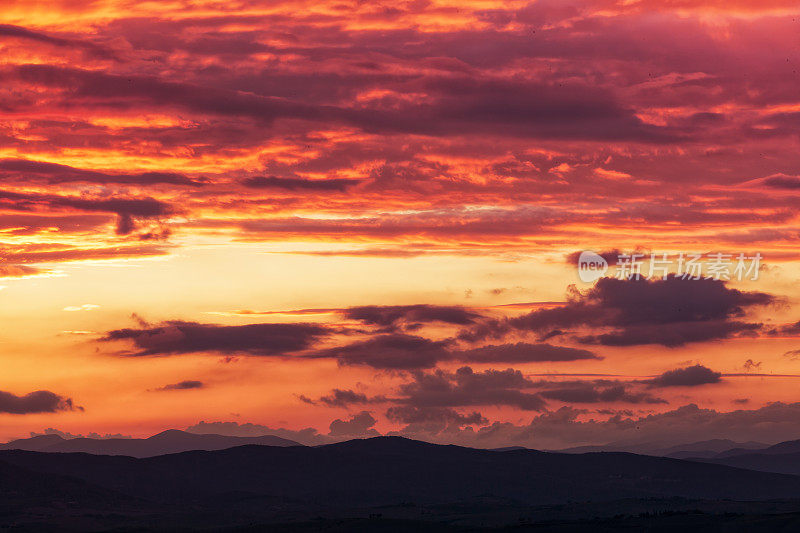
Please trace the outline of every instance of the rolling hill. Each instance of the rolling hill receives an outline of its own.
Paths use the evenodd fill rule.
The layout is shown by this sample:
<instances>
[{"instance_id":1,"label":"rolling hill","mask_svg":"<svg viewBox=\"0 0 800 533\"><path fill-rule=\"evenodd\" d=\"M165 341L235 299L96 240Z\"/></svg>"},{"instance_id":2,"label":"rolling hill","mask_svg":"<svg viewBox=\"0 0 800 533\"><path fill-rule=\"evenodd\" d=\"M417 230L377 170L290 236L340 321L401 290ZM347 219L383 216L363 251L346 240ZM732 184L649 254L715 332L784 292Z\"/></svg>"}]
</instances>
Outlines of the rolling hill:
<instances>
[{"instance_id":1,"label":"rolling hill","mask_svg":"<svg viewBox=\"0 0 800 533\"><path fill-rule=\"evenodd\" d=\"M168 430L144 439L129 439L125 438L103 439L83 438L65 439L57 435L43 435L25 439L21 439L0 445L0 450L22 450L55 453L70 453L79 452L100 455L118 455L142 458L194 450L214 451L243 445L284 446L302 446L297 442L270 435L255 437L237 437L208 434L195 434L177 430Z\"/></svg>"},{"instance_id":2,"label":"rolling hill","mask_svg":"<svg viewBox=\"0 0 800 533\"><path fill-rule=\"evenodd\" d=\"M608 500L624 498L661 497L756 500L779 498L800 498L800 477L743 470L722 465L621 453L560 454L528 450L493 451L431 444L395 437L380 437L315 447L244 446L215 451L193 451L147 458L93 455L84 453L49 453L9 450L0 452L0 461L42 473L73 477L127 495L160 502L203 503L228 498L239 499L243 495L255 500L294 503L311 508L388 505L400 502L443 503L489 495L531 504L555 504L569 501Z\"/></svg>"}]
</instances>

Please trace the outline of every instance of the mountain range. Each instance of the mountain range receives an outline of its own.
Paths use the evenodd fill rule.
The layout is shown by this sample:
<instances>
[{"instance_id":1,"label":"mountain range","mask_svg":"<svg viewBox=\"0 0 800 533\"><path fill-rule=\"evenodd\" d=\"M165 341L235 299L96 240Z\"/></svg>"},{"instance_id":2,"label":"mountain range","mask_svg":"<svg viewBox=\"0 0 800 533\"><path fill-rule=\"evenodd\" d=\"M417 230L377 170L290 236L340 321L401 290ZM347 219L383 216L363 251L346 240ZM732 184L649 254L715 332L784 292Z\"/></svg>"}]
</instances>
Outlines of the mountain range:
<instances>
[{"instance_id":1,"label":"mountain range","mask_svg":"<svg viewBox=\"0 0 800 533\"><path fill-rule=\"evenodd\" d=\"M281 531L315 531L353 520L354 531L373 530L373 517L393 518L382 522L387 531L424 530L433 524L472 528L482 524L506 525L516 521L566 519L601 520L608 531L632 526L634 516L642 529L648 527L647 516L675 515L675 528L703 531L710 523L703 513L719 513L736 530L758 530L751 518L766 528L800 526L800 515L791 514L800 504L800 441L789 441L770 446L717 440L666 447L644 443L640 449L663 454L708 454L686 459L612 451L548 452L515 447L487 450L433 444L396 437L379 437L311 447L274 436L233 437L169 430L145 439L65 439L57 435L41 435L0 445L0 529L31 530L103 531L114 528L142 530L207 529L238 531L249 524L283 524ZM595 530L583 524L552 531Z\"/></svg>"},{"instance_id":2,"label":"mountain range","mask_svg":"<svg viewBox=\"0 0 800 533\"><path fill-rule=\"evenodd\" d=\"M710 457L688 457L693 460L758 471L800 475L800 439L782 442L759 450L750 450L738 448L725 451Z\"/></svg>"},{"instance_id":3,"label":"mountain range","mask_svg":"<svg viewBox=\"0 0 800 533\"><path fill-rule=\"evenodd\" d=\"M145 439L123 438L98 439L90 438L78 438L66 439L56 434L38 435L30 438L14 440L5 444L0 444L0 450L21 450L54 453L62 453L79 452L100 455L118 455L143 458L194 450L220 450L243 445L286 446L302 446L297 442L270 435L254 437L240 437L209 434L195 434L173 429L162 432Z\"/></svg>"},{"instance_id":4,"label":"mountain range","mask_svg":"<svg viewBox=\"0 0 800 533\"><path fill-rule=\"evenodd\" d=\"M113 527L128 525L139 527L148 520L185 527L216 527L308 519L318 516L361 516L388 513L392 509L399 509L418 520L442 510L475 520L492 509L501 509L504 520L519 513L548 513L576 502L608 511L632 509L630 502L647 501L669 510L688 501L739 501L740 509L763 500L800 500L800 476L745 470L717 464L615 452L564 454L522 449L499 451L430 444L397 437L379 437L315 447L248 445L212 451L192 451L141 458L83 453L50 453L17 449L0 451L0 526L44 519L85 531L110 524L103 517L113 516Z\"/></svg>"},{"instance_id":5,"label":"mountain range","mask_svg":"<svg viewBox=\"0 0 800 533\"><path fill-rule=\"evenodd\" d=\"M734 452L733 455L753 450L768 448L768 444L753 441L739 442L727 439L712 439L702 441L672 445L667 446L663 443L656 442L636 443L611 443L603 445L597 445L581 446L555 450L562 453L616 452L625 452L646 455L681 458L715 457L720 454Z\"/></svg>"}]
</instances>

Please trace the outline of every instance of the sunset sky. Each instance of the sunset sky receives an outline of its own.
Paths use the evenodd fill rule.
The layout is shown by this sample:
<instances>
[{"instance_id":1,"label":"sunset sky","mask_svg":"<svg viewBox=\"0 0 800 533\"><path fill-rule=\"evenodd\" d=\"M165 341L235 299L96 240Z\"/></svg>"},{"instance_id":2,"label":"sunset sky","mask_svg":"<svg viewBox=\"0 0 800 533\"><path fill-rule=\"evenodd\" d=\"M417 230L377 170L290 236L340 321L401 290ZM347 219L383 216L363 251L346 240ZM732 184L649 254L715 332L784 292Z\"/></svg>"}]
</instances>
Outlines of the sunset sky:
<instances>
[{"instance_id":1,"label":"sunset sky","mask_svg":"<svg viewBox=\"0 0 800 533\"><path fill-rule=\"evenodd\" d=\"M0 20L0 442L50 430L79 434L147 436L169 428L243 435L273 433L309 444L381 434L484 447L516 445L549 448L624 440L694 441L713 437L772 442L800 437L800 202L800 6L797 1L555 0L269 1L3 0ZM706 262L716 253L763 257L758 274L743 280L615 277L619 254L701 254ZM598 251L612 263L604 279L589 284L579 280L576 256L583 250Z\"/></svg>"}]
</instances>

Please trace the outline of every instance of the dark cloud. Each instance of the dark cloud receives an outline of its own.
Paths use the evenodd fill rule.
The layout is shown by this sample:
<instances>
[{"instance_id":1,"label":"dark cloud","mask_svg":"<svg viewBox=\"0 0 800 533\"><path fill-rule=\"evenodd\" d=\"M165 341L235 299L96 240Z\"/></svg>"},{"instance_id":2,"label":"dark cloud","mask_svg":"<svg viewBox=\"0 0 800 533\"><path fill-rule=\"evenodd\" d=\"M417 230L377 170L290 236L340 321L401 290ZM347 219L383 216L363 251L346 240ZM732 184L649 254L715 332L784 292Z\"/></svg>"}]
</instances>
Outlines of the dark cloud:
<instances>
[{"instance_id":1,"label":"dark cloud","mask_svg":"<svg viewBox=\"0 0 800 533\"><path fill-rule=\"evenodd\" d=\"M368 411L363 411L353 415L348 420L337 419L331 422L329 428L329 435L333 437L365 437L378 436L379 434L373 427L377 421Z\"/></svg>"},{"instance_id":2,"label":"dark cloud","mask_svg":"<svg viewBox=\"0 0 800 533\"><path fill-rule=\"evenodd\" d=\"M620 140L624 139L658 143L677 139L676 133L667 128L645 124L633 111L620 104L612 92L604 88L569 80L554 83L459 76L427 76L411 89L426 92L435 105L398 99L391 105L334 105L246 92L239 86L235 91L213 83L203 85L132 74L122 76L105 72L43 64L26 64L7 69L5 77L12 77L24 83L50 88L59 105L65 107L79 102L88 107L134 108L143 102L164 108L177 108L210 115L246 118L268 124L282 117L358 127L366 132L380 134L405 133L438 136L491 133L495 135L526 138L552 138Z\"/></svg>"},{"instance_id":3,"label":"dark cloud","mask_svg":"<svg viewBox=\"0 0 800 533\"><path fill-rule=\"evenodd\" d=\"M69 432L60 430L56 428L47 428L40 432L30 431L30 437L34 437L44 435L57 435L65 439L87 438L90 439L129 439L134 438L130 435L125 435L120 433L112 434L102 434L95 432L91 432L84 434L73 434Z\"/></svg>"},{"instance_id":4,"label":"dark cloud","mask_svg":"<svg viewBox=\"0 0 800 533\"><path fill-rule=\"evenodd\" d=\"M481 363L516 363L554 361L573 361L602 358L587 350L541 343L535 344L520 342L515 344L491 345L464 350L456 348L454 339L433 340L425 337L397 332L386 333L385 328L404 323L406 319L445 322L454 324L471 323L480 316L464 308L419 305L394 307L370 306L340 310L347 316L380 327L365 338L338 346L320 349L305 353L295 353L314 348L318 341L335 333L353 333L344 329L335 329L315 323L271 324L253 324L237 326L227 326L175 320L152 325L140 319L139 328L125 328L107 332L101 341L130 341L139 350L121 355L135 356L164 355L199 352L241 353L247 355L274 355L295 354L302 357L335 359L341 366L362 365L385 370L415 370L435 367L439 362L450 361ZM308 310L321 312L327 310Z\"/></svg>"},{"instance_id":5,"label":"dark cloud","mask_svg":"<svg viewBox=\"0 0 800 533\"><path fill-rule=\"evenodd\" d=\"M609 266L617 265L618 257L626 253L618 249L597 252L596 253L605 259ZM577 251L571 253L566 256L566 262L571 265L577 265L580 255L584 251Z\"/></svg>"},{"instance_id":6,"label":"dark cloud","mask_svg":"<svg viewBox=\"0 0 800 533\"><path fill-rule=\"evenodd\" d=\"M473 431L468 428L461 432L429 433L423 431L403 433L409 437L486 448L509 446L522 446L540 449L555 449L579 445L616 443L627 444L658 442L666 446L715 439L728 439L740 442L753 441L770 443L797 439L800 434L800 403L774 402L758 409L746 410L720 411L691 404L660 413L635 415L621 412L601 417L589 416L589 411L566 406L554 411L546 411L536 416L528 423L494 422Z\"/></svg>"},{"instance_id":7,"label":"dark cloud","mask_svg":"<svg viewBox=\"0 0 800 533\"><path fill-rule=\"evenodd\" d=\"M462 414L454 409L419 406L392 410L391 421L408 424L403 429L387 433L434 442L484 448L520 446L536 449L557 449L581 445L604 445L612 442L621 446L657 442L667 446L714 439L730 439L738 442L753 441L770 443L797 439L800 434L800 403L775 402L759 408L720 411L691 404L659 413L636 414L630 410L615 410L601 409L602 413L566 406L536 414L528 423L498 422L484 423L480 414L472 412ZM241 436L275 435L311 445L331 442L334 437L321 435L312 428L295 431L249 423L227 422L202 422L186 429L191 432ZM345 428L349 431L373 427L371 420L362 414L355 425ZM365 435L342 435L337 438L351 438ZM739 399L736 403L746 403L746 399Z\"/></svg>"},{"instance_id":8,"label":"dark cloud","mask_svg":"<svg viewBox=\"0 0 800 533\"><path fill-rule=\"evenodd\" d=\"M172 206L159 200L149 197L138 197L134 198L122 197L100 198L65 196L50 194L22 193L11 191L0 191L0 206L10 209L22 211L29 211L38 208L59 210L65 208L89 212L115 213L118 217L117 234L124 235L130 233L134 228L134 222L138 219L157 219L176 212Z\"/></svg>"},{"instance_id":9,"label":"dark cloud","mask_svg":"<svg viewBox=\"0 0 800 533\"><path fill-rule=\"evenodd\" d=\"M267 124L278 118L291 118L337 122L353 121L355 117L353 113L335 107L294 102L284 99L231 90L161 79L156 77L137 75L117 75L104 72L42 64L36 65L29 64L13 67L13 74L21 81L59 90L73 105L78 102L88 107L114 107L118 109L136 109L143 101L164 108L176 108L190 110L194 112L221 116L248 117Z\"/></svg>"},{"instance_id":10,"label":"dark cloud","mask_svg":"<svg viewBox=\"0 0 800 533\"><path fill-rule=\"evenodd\" d=\"M630 279L600 278L591 289L584 292L572 291L566 305L535 310L525 315L503 320L486 321L460 333L459 338L472 341L487 337L500 337L512 331L528 331L546 334L555 329L584 328L612 329L603 333L578 336L580 342L619 346L658 344L670 347L680 346L690 342L698 342L731 337L737 335L755 335L762 324L737 321L750 307L768 305L777 301L773 296L760 292L746 292L727 287L724 281L711 279L692 280L669 275L666 279Z\"/></svg>"},{"instance_id":11,"label":"dark cloud","mask_svg":"<svg viewBox=\"0 0 800 533\"><path fill-rule=\"evenodd\" d=\"M489 345L477 348L464 350L455 349L451 339L435 341L419 336L402 333L377 334L367 339L338 347L321 350L311 356L321 358L335 358L342 365L364 365L380 369L409 370L431 368L444 361L455 361L475 363L518 363L552 361L572 361L592 359L603 359L588 350L550 345L545 343L537 344L523 343L496 345Z\"/></svg>"},{"instance_id":12,"label":"dark cloud","mask_svg":"<svg viewBox=\"0 0 800 533\"><path fill-rule=\"evenodd\" d=\"M97 58L118 60L117 54L112 50L90 41L60 37L42 32L32 30L19 26L7 24L0 24L0 36L17 38L59 47L82 50Z\"/></svg>"},{"instance_id":13,"label":"dark cloud","mask_svg":"<svg viewBox=\"0 0 800 533\"><path fill-rule=\"evenodd\" d=\"M272 176L254 176L242 180L243 185L250 188L279 189L294 191L329 191L342 192L353 186L358 185L361 180L337 178L320 180L316 180L297 178L283 178Z\"/></svg>"},{"instance_id":14,"label":"dark cloud","mask_svg":"<svg viewBox=\"0 0 800 533\"><path fill-rule=\"evenodd\" d=\"M417 305L391 306L365 306L353 307L343 310L343 314L346 318L363 322L367 324L390 328L400 326L406 327L433 322L439 322L448 324L463 325L470 324L482 316L479 313L461 306L443 306L419 304Z\"/></svg>"},{"instance_id":15,"label":"dark cloud","mask_svg":"<svg viewBox=\"0 0 800 533\"><path fill-rule=\"evenodd\" d=\"M394 239L413 236L416 241L424 243L423 238L453 240L482 237L511 238L527 235L553 232L553 227L570 221L574 222L576 217L566 217L564 212L546 207L524 207L472 210L459 207L405 214L389 213L362 217L334 218L286 217L244 219L235 221L235 227L247 234L259 237L302 234L323 236L338 235L355 235ZM209 219L202 222L200 226L232 225L230 221Z\"/></svg>"},{"instance_id":16,"label":"dark cloud","mask_svg":"<svg viewBox=\"0 0 800 533\"><path fill-rule=\"evenodd\" d=\"M537 338L541 342L548 340L555 337L561 336L566 334L566 332L562 330L558 329L554 329L543 333Z\"/></svg>"},{"instance_id":17,"label":"dark cloud","mask_svg":"<svg viewBox=\"0 0 800 533\"><path fill-rule=\"evenodd\" d=\"M709 211L707 205L695 205L670 208L650 203L628 204L613 212L605 210L597 213L575 212L550 206L508 205L503 197L493 196L482 200L495 202L496 207L483 209L469 209L459 206L408 212L389 211L377 213L362 202L358 207L362 216L354 216L352 210L340 216L318 217L305 216L255 217L246 215L233 220L217 217L196 221L192 225L201 228L225 227L238 230L253 238L272 239L302 235L323 237L341 235L378 238L386 242L412 242L418 246L431 246L442 243L469 242L471 246L460 253L474 253L471 247L499 253L498 243L491 243L490 238L507 240L520 244L524 237L559 235L570 232L570 225L580 224L591 225L655 225L684 223L689 225L725 224L737 227L759 224L785 225L792 221L793 213L784 207L770 206L768 214L756 214L739 205L737 209L717 203L719 211ZM602 207L599 196L594 199L598 210ZM412 194L415 200L420 195Z\"/></svg>"},{"instance_id":18,"label":"dark cloud","mask_svg":"<svg viewBox=\"0 0 800 533\"><path fill-rule=\"evenodd\" d=\"M185 380L180 382L166 385L157 389L161 391L176 390L184 390L204 388L205 384L201 381L193 380Z\"/></svg>"},{"instance_id":19,"label":"dark cloud","mask_svg":"<svg viewBox=\"0 0 800 533\"><path fill-rule=\"evenodd\" d=\"M764 179L763 182L766 186L778 189L795 190L800 190L800 177L796 176L776 175Z\"/></svg>"},{"instance_id":20,"label":"dark cloud","mask_svg":"<svg viewBox=\"0 0 800 533\"><path fill-rule=\"evenodd\" d=\"M585 315L606 308L607 313L597 319L602 325L645 325L718 320L742 316L746 307L774 303L774 297L760 292L744 292L727 287L723 281L710 279L690 280L672 276L662 280L601 278L592 289L583 294L576 295L574 300L566 308L535 311L514 321L516 325L526 327L552 326L552 321L570 324L593 322ZM576 312L573 316L563 316L565 310Z\"/></svg>"},{"instance_id":21,"label":"dark cloud","mask_svg":"<svg viewBox=\"0 0 800 533\"><path fill-rule=\"evenodd\" d=\"M795 336L800 335L800 321L796 321L798 322L783 325L778 327L771 328L767 333L773 336Z\"/></svg>"},{"instance_id":22,"label":"dark cloud","mask_svg":"<svg viewBox=\"0 0 800 533\"><path fill-rule=\"evenodd\" d=\"M323 350L316 353L311 357L334 358L342 365L365 365L381 369L406 370L434 367L438 361L449 358L448 341L433 341L422 337L398 333L380 335L361 341L338 347Z\"/></svg>"},{"instance_id":23,"label":"dark cloud","mask_svg":"<svg viewBox=\"0 0 800 533\"><path fill-rule=\"evenodd\" d=\"M386 413L387 420L397 423L407 424L399 433L408 432L412 433L421 432L431 433L452 432L457 432L466 426L479 426L487 424L488 420L478 412L474 411L464 414L447 407L424 407L408 405L390 407Z\"/></svg>"},{"instance_id":24,"label":"dark cloud","mask_svg":"<svg viewBox=\"0 0 800 533\"><path fill-rule=\"evenodd\" d=\"M75 406L71 398L67 398L46 390L39 390L20 396L4 391L0 391L0 413L18 414L49 413L64 411L83 410L83 407Z\"/></svg>"},{"instance_id":25,"label":"dark cloud","mask_svg":"<svg viewBox=\"0 0 800 533\"><path fill-rule=\"evenodd\" d=\"M182 174L166 172L117 173L103 172L76 168L61 164L21 159L1 159L0 164L0 177L30 181L36 179L41 179L51 183L79 182L98 183L114 183L147 186L157 184L185 185L196 187L202 186L203 182L192 179Z\"/></svg>"},{"instance_id":26,"label":"dark cloud","mask_svg":"<svg viewBox=\"0 0 800 533\"><path fill-rule=\"evenodd\" d=\"M127 235L135 229L135 219L141 219L159 218L175 212L171 206L161 201L151 198L133 198L97 199L69 198L61 198L51 201L54 206L65 206L85 211L96 211L116 213L118 217L116 232L120 235Z\"/></svg>"},{"instance_id":27,"label":"dark cloud","mask_svg":"<svg viewBox=\"0 0 800 533\"><path fill-rule=\"evenodd\" d=\"M447 135L473 133L481 130L497 134L522 137L544 137L582 139L636 139L643 142L664 142L677 139L669 129L647 125L635 116L633 112L620 104L612 93L599 87L571 81L552 84L520 79L506 80L482 78L450 76L438 78L427 78L423 85L427 92L438 99L435 106L408 107L395 114L378 115L364 128L368 131L387 128L414 133Z\"/></svg>"},{"instance_id":28,"label":"dark cloud","mask_svg":"<svg viewBox=\"0 0 800 533\"><path fill-rule=\"evenodd\" d=\"M71 41L51 36L22 27L8 24L0 24L0 35L10 37L16 37L59 45L72 45Z\"/></svg>"},{"instance_id":29,"label":"dark cloud","mask_svg":"<svg viewBox=\"0 0 800 533\"><path fill-rule=\"evenodd\" d=\"M649 404L668 403L664 400L653 396L645 392L632 391L629 384L617 381L601 380L591 381L553 382L539 382L537 385L547 387L539 392L542 397L569 403L586 403L619 402L636 404L643 403Z\"/></svg>"},{"instance_id":30,"label":"dark cloud","mask_svg":"<svg viewBox=\"0 0 800 533\"><path fill-rule=\"evenodd\" d=\"M692 323L675 323L670 326L656 325L632 325L611 333L596 335L579 336L579 340L585 343L612 346L629 346L651 344L658 344L669 347L675 347L694 342L701 342L727 338L735 336L756 336L762 324L733 321L709 321Z\"/></svg>"},{"instance_id":31,"label":"dark cloud","mask_svg":"<svg viewBox=\"0 0 800 533\"><path fill-rule=\"evenodd\" d=\"M386 401L386 398L382 396L373 397L369 397L365 394L348 389L339 389L337 388L332 390L330 394L323 396L316 400L312 400L306 397L301 395L300 399L305 402L315 405L320 404L330 407L346 407L353 404L359 404L378 403Z\"/></svg>"},{"instance_id":32,"label":"dark cloud","mask_svg":"<svg viewBox=\"0 0 800 533\"><path fill-rule=\"evenodd\" d=\"M520 342L514 344L490 345L472 349L453 352L452 358L460 361L476 363L518 363L552 361L572 361L592 359L603 359L589 350L558 346L545 343L535 344Z\"/></svg>"},{"instance_id":33,"label":"dark cloud","mask_svg":"<svg viewBox=\"0 0 800 533\"><path fill-rule=\"evenodd\" d=\"M329 334L328 330L322 326L315 324L292 323L288 324L253 324L234 326L228 326L179 321L169 321L155 326L145 325L138 329L129 328L110 331L100 340L105 341L131 341L139 351L124 354L134 356L169 355L202 352L238 353L255 356L280 356L308 348L313 342Z\"/></svg>"},{"instance_id":34,"label":"dark cloud","mask_svg":"<svg viewBox=\"0 0 800 533\"><path fill-rule=\"evenodd\" d=\"M789 358L789 359L794 361L796 360L800 360L800 349L794 349L796 350L791 350L784 353L783 356Z\"/></svg>"},{"instance_id":35,"label":"dark cloud","mask_svg":"<svg viewBox=\"0 0 800 533\"><path fill-rule=\"evenodd\" d=\"M350 390L334 389L330 394L315 401L300 395L302 401L316 405L322 404L337 407L347 407L354 404L379 403L391 403L385 415L390 421L408 424L406 430L434 432L457 429L466 425L482 425L489 422L478 412L462 413L456 409L471 406L506 406L524 410L545 411L546 399L570 403L599 403L664 404L665 400L654 396L645 390L643 383L604 379L553 381L543 380L533 381L515 369L474 371L471 367L462 367L453 372L437 369L429 372L421 371L409 372L411 380L399 385L394 396L371 398L364 394Z\"/></svg>"},{"instance_id":36,"label":"dark cloud","mask_svg":"<svg viewBox=\"0 0 800 533\"><path fill-rule=\"evenodd\" d=\"M643 381L653 387L672 387L676 386L685 387L690 387L708 384L717 383L721 381L721 373L712 370L704 366L698 364L693 366L667 371L660 375L652 379Z\"/></svg>"},{"instance_id":37,"label":"dark cloud","mask_svg":"<svg viewBox=\"0 0 800 533\"><path fill-rule=\"evenodd\" d=\"M429 372L419 371L412 373L413 381L402 384L398 387L399 396L396 403L418 407L452 407L493 405L498 406L510 406L525 410L539 411L544 409L545 402L539 394L526 392L536 384L524 377L520 371L509 368L505 370L487 370L476 373L472 368L464 366L452 373L439 369Z\"/></svg>"}]
</instances>

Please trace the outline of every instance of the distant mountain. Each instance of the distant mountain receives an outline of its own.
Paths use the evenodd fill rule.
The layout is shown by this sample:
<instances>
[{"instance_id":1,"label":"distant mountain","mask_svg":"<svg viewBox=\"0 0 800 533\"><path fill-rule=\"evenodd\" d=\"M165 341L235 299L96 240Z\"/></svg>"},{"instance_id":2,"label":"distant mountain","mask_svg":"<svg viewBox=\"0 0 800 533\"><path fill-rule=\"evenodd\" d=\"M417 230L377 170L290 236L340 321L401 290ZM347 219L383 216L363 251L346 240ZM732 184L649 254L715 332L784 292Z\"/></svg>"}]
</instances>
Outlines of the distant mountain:
<instances>
[{"instance_id":1,"label":"distant mountain","mask_svg":"<svg viewBox=\"0 0 800 533\"><path fill-rule=\"evenodd\" d=\"M719 458L698 458L694 460L710 463L735 467L764 472L778 473L800 475L800 453L764 454L766 453L751 453Z\"/></svg>"},{"instance_id":2,"label":"distant mountain","mask_svg":"<svg viewBox=\"0 0 800 533\"><path fill-rule=\"evenodd\" d=\"M780 473L800 475L800 439L782 442L759 450L751 450L740 448L733 448L710 457L706 456L688 457L688 459L710 463L730 466L765 472Z\"/></svg>"},{"instance_id":3,"label":"distant mountain","mask_svg":"<svg viewBox=\"0 0 800 533\"><path fill-rule=\"evenodd\" d=\"M525 450L529 449L521 446L508 446L510 447L506 447L496 448L490 449L490 451L497 451L502 452L509 451L521 450Z\"/></svg>"},{"instance_id":4,"label":"distant mountain","mask_svg":"<svg viewBox=\"0 0 800 533\"><path fill-rule=\"evenodd\" d=\"M0 461L42 473L79 478L88 483L126 495L174 505L216 505L226 501L226 508L286 509L289 505L307 510L395 505L403 502L428 505L490 497L505 499L530 505L557 504L572 501L603 501L626 498L654 498L673 497L750 500L800 498L800 477L743 470L720 465L622 453L559 454L529 450L494 451L431 444L395 437L382 437L314 447L243 446L216 451L194 451L141 459L87 454L60 454L9 450L0 452Z\"/></svg>"},{"instance_id":5,"label":"distant mountain","mask_svg":"<svg viewBox=\"0 0 800 533\"><path fill-rule=\"evenodd\" d=\"M785 441L771 446L764 447L756 453L772 455L777 454L800 453L800 440L793 440L789 441ZM715 458L724 458L753 453L753 450L741 447L736 447L724 451L716 455Z\"/></svg>"},{"instance_id":6,"label":"distant mountain","mask_svg":"<svg viewBox=\"0 0 800 533\"><path fill-rule=\"evenodd\" d=\"M556 451L563 453L617 452L623 452L665 457L684 458L713 457L722 452L735 448L745 451L750 451L757 449L766 448L768 444L751 441L740 443L727 439L714 439L710 440L666 446L662 443L611 443L604 445L593 445L568 448Z\"/></svg>"},{"instance_id":7,"label":"distant mountain","mask_svg":"<svg viewBox=\"0 0 800 533\"><path fill-rule=\"evenodd\" d=\"M43 451L51 446L63 443L66 439L54 434L47 435L40 435L29 438L14 440L4 444L0 444L0 450L13 449L32 451Z\"/></svg>"},{"instance_id":8,"label":"distant mountain","mask_svg":"<svg viewBox=\"0 0 800 533\"><path fill-rule=\"evenodd\" d=\"M705 450L681 450L661 455L661 456L679 459L692 459L713 458L718 455L718 452L712 449Z\"/></svg>"},{"instance_id":9,"label":"distant mountain","mask_svg":"<svg viewBox=\"0 0 800 533\"><path fill-rule=\"evenodd\" d=\"M237 437L208 434L195 434L177 430L168 430L145 439L99 439L85 438L65 439L57 435L47 435L37 436L27 439L21 439L0 445L0 450L21 450L57 453L80 452L101 455L121 455L142 458L194 450L211 451L246 445L281 446L302 446L297 442L275 436L245 437Z\"/></svg>"},{"instance_id":10,"label":"distant mountain","mask_svg":"<svg viewBox=\"0 0 800 533\"><path fill-rule=\"evenodd\" d=\"M700 457L711 457L735 447L739 449L750 451L766 448L767 444L751 441L740 443L727 439L712 439L714 440L701 441L693 443L674 446L660 450L658 455L677 458Z\"/></svg>"}]
</instances>

